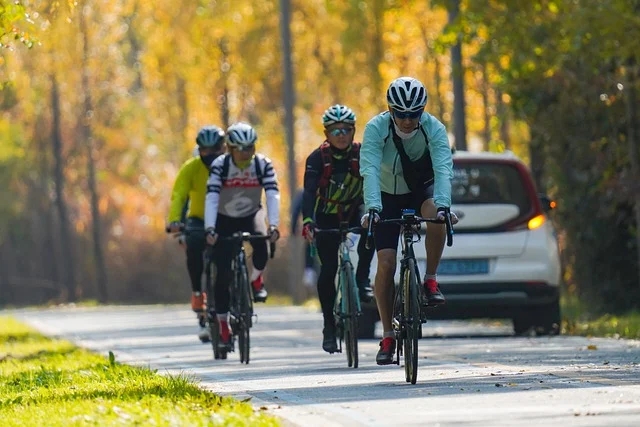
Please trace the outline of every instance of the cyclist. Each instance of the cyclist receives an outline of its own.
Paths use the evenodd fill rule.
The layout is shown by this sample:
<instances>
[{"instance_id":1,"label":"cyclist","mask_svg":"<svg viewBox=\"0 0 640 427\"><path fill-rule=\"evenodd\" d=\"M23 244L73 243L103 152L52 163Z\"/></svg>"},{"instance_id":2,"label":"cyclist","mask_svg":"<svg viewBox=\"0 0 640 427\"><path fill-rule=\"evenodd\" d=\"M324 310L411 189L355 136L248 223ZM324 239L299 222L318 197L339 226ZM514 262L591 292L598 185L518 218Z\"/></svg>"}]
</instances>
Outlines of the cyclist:
<instances>
[{"instance_id":1,"label":"cyclist","mask_svg":"<svg viewBox=\"0 0 640 427\"><path fill-rule=\"evenodd\" d=\"M205 304L204 292L202 292L202 274L204 269L203 254L205 246L204 223L204 206L207 180L209 175L209 166L213 160L224 152L224 131L216 125L208 125L201 128L198 133L196 139L198 150L198 156L187 160L180 168L173 187L168 222L169 232L178 233L183 220L187 232L185 238L187 267L192 287L191 306L193 311L201 315ZM203 341L207 341L209 337L207 330L201 324L198 336ZM183 210L187 204L187 200L189 200L187 211L183 219Z\"/></svg>"},{"instance_id":2,"label":"cyclist","mask_svg":"<svg viewBox=\"0 0 640 427\"><path fill-rule=\"evenodd\" d=\"M322 118L326 140L307 157L304 179L303 210L303 236L310 242L315 239L321 268L317 283L318 294L322 310L324 322L322 347L326 352L333 353L337 351L336 328L333 312L336 295L335 279L338 267L338 250L340 242L340 235L322 234L314 235L314 228L339 228L340 221L348 221L351 227L358 227L363 200L362 185L362 178L359 173L360 143L354 141L356 117L353 111L346 106L337 104L327 108ZM368 303L373 297L368 277L374 250L365 248L365 231L364 229L358 247L359 262L356 271L356 280L361 300Z\"/></svg>"},{"instance_id":3,"label":"cyclist","mask_svg":"<svg viewBox=\"0 0 640 427\"><path fill-rule=\"evenodd\" d=\"M278 188L277 177L270 159L254 151L257 138L255 130L248 124L240 122L232 125L227 129L227 144L229 152L215 160L212 165L207 187L205 215L206 238L209 245L215 245L215 261L217 269L215 288L215 307L220 327L221 345L231 349L231 334L228 322L229 300L229 284L232 279L232 259L234 255L230 247L231 242L222 239L218 242L218 237L227 237L238 231L256 233L255 217L261 207L262 190L266 192L266 201L269 226L268 233L274 243L279 237L278 229L280 196ZM266 241L252 241L253 252L252 256L253 268L250 278L255 302L266 302L267 296L262 274L267 262L268 254Z\"/></svg>"},{"instance_id":4,"label":"cyclist","mask_svg":"<svg viewBox=\"0 0 640 427\"><path fill-rule=\"evenodd\" d=\"M370 219L369 212L373 211L373 221L400 217L402 209L413 208L424 217L438 217L443 219L449 214L453 225L459 220L450 210L453 170L451 150L445 126L435 117L424 111L427 101L427 93L423 83L411 77L400 77L391 82L387 91L388 110L373 117L366 125L362 146L360 171L364 179L364 199L367 212L362 219L363 226L367 227ZM400 226L396 224L381 224L376 226L374 238L378 259L378 267L375 280L376 300L383 328L383 337L376 359L378 365L392 364L396 344L391 323L394 295L394 279ZM446 301L439 288L436 273L444 247L446 233L445 224L428 224L425 242L427 257L427 265L423 283L422 305L442 305Z\"/></svg>"}]
</instances>

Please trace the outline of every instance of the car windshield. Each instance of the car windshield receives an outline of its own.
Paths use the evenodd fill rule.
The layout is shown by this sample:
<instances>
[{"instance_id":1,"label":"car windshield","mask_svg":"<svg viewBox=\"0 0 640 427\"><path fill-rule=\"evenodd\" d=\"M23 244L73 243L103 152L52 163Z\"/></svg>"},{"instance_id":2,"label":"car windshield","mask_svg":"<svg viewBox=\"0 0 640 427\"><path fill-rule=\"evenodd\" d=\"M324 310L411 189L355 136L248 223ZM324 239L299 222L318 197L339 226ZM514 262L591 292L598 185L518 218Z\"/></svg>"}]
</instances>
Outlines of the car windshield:
<instances>
[{"instance_id":1,"label":"car windshield","mask_svg":"<svg viewBox=\"0 0 640 427\"><path fill-rule=\"evenodd\" d=\"M516 205L520 212L527 212L531 206L531 202L518 171L513 165L499 163L473 163L462 162L454 164L454 177L452 183L452 204L505 204Z\"/></svg>"}]
</instances>

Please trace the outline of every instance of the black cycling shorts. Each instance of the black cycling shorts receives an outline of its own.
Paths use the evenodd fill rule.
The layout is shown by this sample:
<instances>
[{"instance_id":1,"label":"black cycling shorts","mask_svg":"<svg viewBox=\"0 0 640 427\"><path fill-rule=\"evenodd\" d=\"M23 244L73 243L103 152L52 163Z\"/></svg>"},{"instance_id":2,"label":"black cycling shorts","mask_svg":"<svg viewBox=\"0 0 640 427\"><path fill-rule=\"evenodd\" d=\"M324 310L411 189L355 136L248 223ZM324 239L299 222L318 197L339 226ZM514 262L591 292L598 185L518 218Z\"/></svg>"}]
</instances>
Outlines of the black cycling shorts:
<instances>
[{"instance_id":1,"label":"black cycling shorts","mask_svg":"<svg viewBox=\"0 0 640 427\"><path fill-rule=\"evenodd\" d=\"M381 192L382 210L380 214L381 219L391 219L400 218L403 209L414 209L417 215L421 215L420 210L422 205L425 200L433 198L434 189L432 184L425 188L423 193L410 193L397 195ZM377 251L384 249L392 249L397 250L399 240L400 228L400 224L380 224L376 226L374 236L375 246Z\"/></svg>"}]
</instances>

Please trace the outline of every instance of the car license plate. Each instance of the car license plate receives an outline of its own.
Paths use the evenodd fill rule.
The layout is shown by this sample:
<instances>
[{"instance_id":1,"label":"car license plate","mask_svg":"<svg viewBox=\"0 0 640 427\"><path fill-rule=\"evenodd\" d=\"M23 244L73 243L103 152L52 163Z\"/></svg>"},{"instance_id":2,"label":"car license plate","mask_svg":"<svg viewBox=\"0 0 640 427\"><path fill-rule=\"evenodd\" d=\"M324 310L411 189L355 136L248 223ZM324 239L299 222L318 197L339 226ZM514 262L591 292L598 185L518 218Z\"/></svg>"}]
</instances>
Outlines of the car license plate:
<instances>
[{"instance_id":1,"label":"car license plate","mask_svg":"<svg viewBox=\"0 0 640 427\"><path fill-rule=\"evenodd\" d=\"M440 275L464 275L489 274L489 264L488 259L443 259L440 263L437 272Z\"/></svg>"}]
</instances>

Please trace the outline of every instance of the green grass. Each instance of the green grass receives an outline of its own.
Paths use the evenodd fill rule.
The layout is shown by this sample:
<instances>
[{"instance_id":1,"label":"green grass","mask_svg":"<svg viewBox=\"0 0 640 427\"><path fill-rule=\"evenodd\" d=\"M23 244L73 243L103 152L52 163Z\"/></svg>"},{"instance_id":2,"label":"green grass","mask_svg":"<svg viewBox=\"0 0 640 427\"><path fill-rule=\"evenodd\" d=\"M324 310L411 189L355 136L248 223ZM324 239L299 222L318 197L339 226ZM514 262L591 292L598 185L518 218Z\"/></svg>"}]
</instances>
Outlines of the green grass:
<instances>
[{"instance_id":1,"label":"green grass","mask_svg":"<svg viewBox=\"0 0 640 427\"><path fill-rule=\"evenodd\" d=\"M612 315L608 314L600 316L595 316L591 315L584 305L575 297L565 297L562 300L563 334L586 336L596 336L635 339L640 339L640 312L630 312L624 315Z\"/></svg>"},{"instance_id":2,"label":"green grass","mask_svg":"<svg viewBox=\"0 0 640 427\"><path fill-rule=\"evenodd\" d=\"M198 388L192 379L185 376L164 376L147 369L120 364L111 356L106 358L76 347L65 341L49 339L11 318L0 316L0 426L82 426L91 425L102 426L129 425L154 426L279 426L278 419L256 411L247 403L221 397Z\"/></svg>"}]
</instances>

